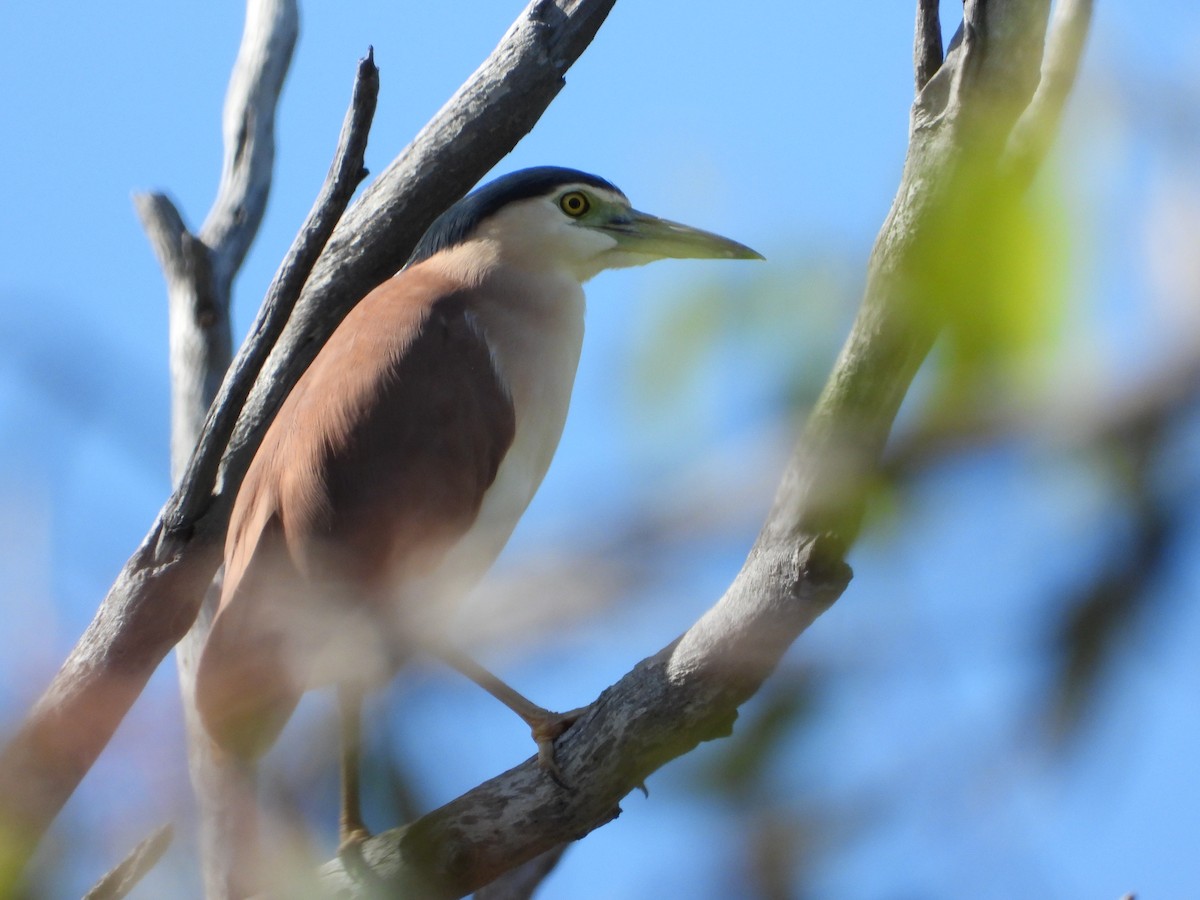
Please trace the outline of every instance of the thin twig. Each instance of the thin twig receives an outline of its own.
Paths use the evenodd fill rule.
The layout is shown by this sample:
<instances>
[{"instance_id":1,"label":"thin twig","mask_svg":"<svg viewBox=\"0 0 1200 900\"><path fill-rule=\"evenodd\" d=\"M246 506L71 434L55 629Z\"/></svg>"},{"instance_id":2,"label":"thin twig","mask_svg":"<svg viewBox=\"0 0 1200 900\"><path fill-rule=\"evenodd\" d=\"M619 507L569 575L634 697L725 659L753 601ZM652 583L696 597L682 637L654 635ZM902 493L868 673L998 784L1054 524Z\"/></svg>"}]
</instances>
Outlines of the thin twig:
<instances>
[{"instance_id":1,"label":"thin twig","mask_svg":"<svg viewBox=\"0 0 1200 900\"><path fill-rule=\"evenodd\" d=\"M168 848L173 838L174 831L172 824L168 823L163 825L136 846L124 860L106 874L84 895L83 900L120 900L127 895L161 858Z\"/></svg>"},{"instance_id":2,"label":"thin twig","mask_svg":"<svg viewBox=\"0 0 1200 900\"><path fill-rule=\"evenodd\" d=\"M273 347L282 333L309 275L358 185L367 174L363 164L370 127L377 104L379 78L372 48L358 64L351 101L342 127L337 152L312 209L274 277L246 340L233 362L209 413L179 491L173 497L164 516L167 537L190 530L207 508L223 456L242 407ZM244 465L224 462L226 478L231 471L244 471Z\"/></svg>"},{"instance_id":3,"label":"thin twig","mask_svg":"<svg viewBox=\"0 0 1200 900\"><path fill-rule=\"evenodd\" d=\"M1093 0L1060 0L1055 9L1050 26L1040 82L1033 99L1016 124L1009 139L1002 167L1010 177L1023 184L1028 183L1048 151L1049 145L1058 132L1066 101L1072 90L1080 65L1093 11Z\"/></svg>"},{"instance_id":4,"label":"thin twig","mask_svg":"<svg viewBox=\"0 0 1200 900\"><path fill-rule=\"evenodd\" d=\"M943 48L941 26L939 16L939 0L919 0L918 4L914 46L914 75L916 92L920 92L943 64Z\"/></svg>"}]
</instances>

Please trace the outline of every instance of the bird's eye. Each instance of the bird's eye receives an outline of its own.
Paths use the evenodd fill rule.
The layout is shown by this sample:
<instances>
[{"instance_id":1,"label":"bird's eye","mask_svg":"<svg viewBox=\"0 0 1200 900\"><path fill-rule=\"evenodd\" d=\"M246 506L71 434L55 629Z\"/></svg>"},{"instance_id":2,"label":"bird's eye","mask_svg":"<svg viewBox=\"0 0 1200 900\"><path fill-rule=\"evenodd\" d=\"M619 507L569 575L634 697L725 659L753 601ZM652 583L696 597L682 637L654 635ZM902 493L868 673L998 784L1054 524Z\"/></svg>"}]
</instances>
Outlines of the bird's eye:
<instances>
[{"instance_id":1,"label":"bird's eye","mask_svg":"<svg viewBox=\"0 0 1200 900\"><path fill-rule=\"evenodd\" d=\"M590 209L590 201L585 193L578 191L572 191L565 194L560 198L559 203L560 207L565 214L574 218L577 218L585 214Z\"/></svg>"}]
</instances>

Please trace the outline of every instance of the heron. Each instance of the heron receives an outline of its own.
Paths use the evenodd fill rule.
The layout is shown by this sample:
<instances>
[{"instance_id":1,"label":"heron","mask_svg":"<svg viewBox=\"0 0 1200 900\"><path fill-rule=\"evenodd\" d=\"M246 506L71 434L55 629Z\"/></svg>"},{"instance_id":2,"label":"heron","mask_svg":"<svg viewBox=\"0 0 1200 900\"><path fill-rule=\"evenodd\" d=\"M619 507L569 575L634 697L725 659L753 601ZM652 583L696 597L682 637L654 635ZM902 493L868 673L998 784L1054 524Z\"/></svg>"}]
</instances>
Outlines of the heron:
<instances>
[{"instance_id":1,"label":"heron","mask_svg":"<svg viewBox=\"0 0 1200 900\"><path fill-rule=\"evenodd\" d=\"M348 312L286 398L264 436L236 496L226 539L223 588L197 670L195 701L206 729L220 751L251 762L273 745L305 690L336 686L341 721L342 801L339 830L343 848L370 836L361 813L358 780L363 693L384 684L413 654L429 646L512 708L530 725L544 769L559 778L552 745L582 710L556 714L533 704L443 639L447 614L496 560L545 475L564 429L584 333L584 284L599 272L669 258L761 259L760 253L727 238L641 212L609 181L574 169L540 166L502 176L461 199L433 221L400 271L368 293Z\"/></svg>"}]
</instances>

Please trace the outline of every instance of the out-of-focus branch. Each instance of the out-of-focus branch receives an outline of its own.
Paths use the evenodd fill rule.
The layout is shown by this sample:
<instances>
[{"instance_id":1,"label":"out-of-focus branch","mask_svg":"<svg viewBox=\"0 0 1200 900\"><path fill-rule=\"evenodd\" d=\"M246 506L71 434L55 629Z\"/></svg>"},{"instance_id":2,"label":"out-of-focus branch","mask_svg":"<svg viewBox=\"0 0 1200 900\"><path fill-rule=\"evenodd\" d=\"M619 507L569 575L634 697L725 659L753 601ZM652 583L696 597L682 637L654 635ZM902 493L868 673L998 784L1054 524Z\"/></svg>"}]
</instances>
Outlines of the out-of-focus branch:
<instances>
[{"instance_id":1,"label":"out-of-focus branch","mask_svg":"<svg viewBox=\"0 0 1200 900\"><path fill-rule=\"evenodd\" d=\"M1048 399L1044 404L1020 408L997 405L957 410L953 416L938 415L898 438L889 448L883 472L890 482L907 479L951 457L1008 438L1017 439L1033 433L1053 434L1079 449L1122 443L1167 419L1174 419L1200 400L1200 342L1195 342L1172 358L1161 363L1157 371L1132 384L1115 386L1110 390L1097 389L1086 394L1076 391Z\"/></svg>"},{"instance_id":2,"label":"out-of-focus branch","mask_svg":"<svg viewBox=\"0 0 1200 900\"><path fill-rule=\"evenodd\" d=\"M219 290L213 278L213 249L189 231L174 203L163 193L134 194L133 203L167 281L171 396L171 471L173 484L178 485L207 410L232 355L228 291Z\"/></svg>"},{"instance_id":3,"label":"out-of-focus branch","mask_svg":"<svg viewBox=\"0 0 1200 900\"><path fill-rule=\"evenodd\" d=\"M1058 130L1065 105L1077 75L1092 16L1093 0L1059 0L1055 8L1048 36L1039 85L1032 100L1011 132L1003 164L1010 177L1027 182L1037 170Z\"/></svg>"},{"instance_id":4,"label":"out-of-focus branch","mask_svg":"<svg viewBox=\"0 0 1200 900\"><path fill-rule=\"evenodd\" d=\"M198 438L206 414L228 366L231 354L229 310L232 282L262 221L271 185L274 154L275 111L297 39L300 18L295 0L247 0L245 27L227 93L223 120L224 162L216 199L198 235L191 234L173 203L164 194L137 194L133 200L168 281L172 399L172 476L176 486Z\"/></svg>"},{"instance_id":5,"label":"out-of-focus branch","mask_svg":"<svg viewBox=\"0 0 1200 900\"><path fill-rule=\"evenodd\" d=\"M273 177L276 110L298 36L300 14L295 0L248 0L243 35L228 87L223 118L224 162L217 195L198 237L188 232L172 202L163 194L135 195L134 202L163 268L168 287L172 413L171 446L172 478L181 506L210 494L216 467L228 439L231 423L206 418L211 410L228 410L229 390L244 382L246 392L257 370L224 380L230 363L232 284L263 219ZM245 775L216 760L193 703L195 668L209 629L217 592L209 590L197 620L179 644L176 659L189 748L189 769L199 812L201 863L208 897L219 897L235 863L236 850L251 843L253 806L237 799L243 788ZM292 291L291 306L302 284L277 283L272 287ZM225 380L224 403L212 403ZM335 223L350 196L334 209ZM315 260L315 251L303 270L305 276ZM168 524L179 517L171 512L163 517ZM161 237L169 226L170 241Z\"/></svg>"},{"instance_id":6,"label":"out-of-focus branch","mask_svg":"<svg viewBox=\"0 0 1200 900\"><path fill-rule=\"evenodd\" d=\"M227 89L222 124L224 151L222 172L217 195L198 236L214 252L213 280L226 295L256 235L264 214L272 180L275 145L276 110L299 32L299 12L296 0L247 0L244 32Z\"/></svg>"},{"instance_id":7,"label":"out-of-focus branch","mask_svg":"<svg viewBox=\"0 0 1200 900\"><path fill-rule=\"evenodd\" d=\"M167 850L173 837L173 828L169 823L162 826L135 847L126 858L109 872L84 896L82 900L119 900L127 895L154 866Z\"/></svg>"},{"instance_id":8,"label":"out-of-focus branch","mask_svg":"<svg viewBox=\"0 0 1200 900\"><path fill-rule=\"evenodd\" d=\"M858 533L867 496L901 400L947 316L920 277L930 247L955 211L972 209L995 191L1004 136L1034 93L1045 21L1037 18L1039 3L968 0L963 42L917 97L902 183L872 253L865 295L856 322L785 472L770 513L741 571L719 602L675 642L641 663L603 693L556 745L556 759L572 789L562 789L530 759L405 827L376 836L363 846L366 864L400 896L458 897L473 891L526 861L589 832L617 815L620 800L659 767L705 740L730 733L739 705L753 695L794 639L842 594L851 576L842 559ZM321 870L325 888L354 897L360 888L337 860Z\"/></svg>"}]
</instances>

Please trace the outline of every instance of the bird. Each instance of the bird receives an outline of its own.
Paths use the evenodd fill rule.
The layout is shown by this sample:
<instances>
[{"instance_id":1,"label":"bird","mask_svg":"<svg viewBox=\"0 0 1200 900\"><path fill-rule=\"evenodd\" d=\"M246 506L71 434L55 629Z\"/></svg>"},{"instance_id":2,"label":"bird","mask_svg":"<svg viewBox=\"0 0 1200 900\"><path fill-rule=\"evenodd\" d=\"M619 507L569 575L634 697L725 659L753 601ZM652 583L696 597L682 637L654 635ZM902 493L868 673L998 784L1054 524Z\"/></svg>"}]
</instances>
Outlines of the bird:
<instances>
[{"instance_id":1,"label":"bird","mask_svg":"<svg viewBox=\"0 0 1200 900\"><path fill-rule=\"evenodd\" d=\"M564 429L584 333L584 284L600 272L670 258L762 259L753 249L727 238L639 212L612 182L574 169L546 166L504 174L453 204L430 225L401 270L365 295L346 315L284 400L253 458L235 498L227 533L220 599L196 671L195 704L218 752L252 763L275 742L305 690L336 687L342 738L342 847L369 837L359 804L358 765L363 694L387 682L408 659L429 646L512 708L531 726L543 767L558 778L552 744L582 710L558 715L533 704L454 648L443 634L449 612L493 564L544 478Z\"/></svg>"}]
</instances>

